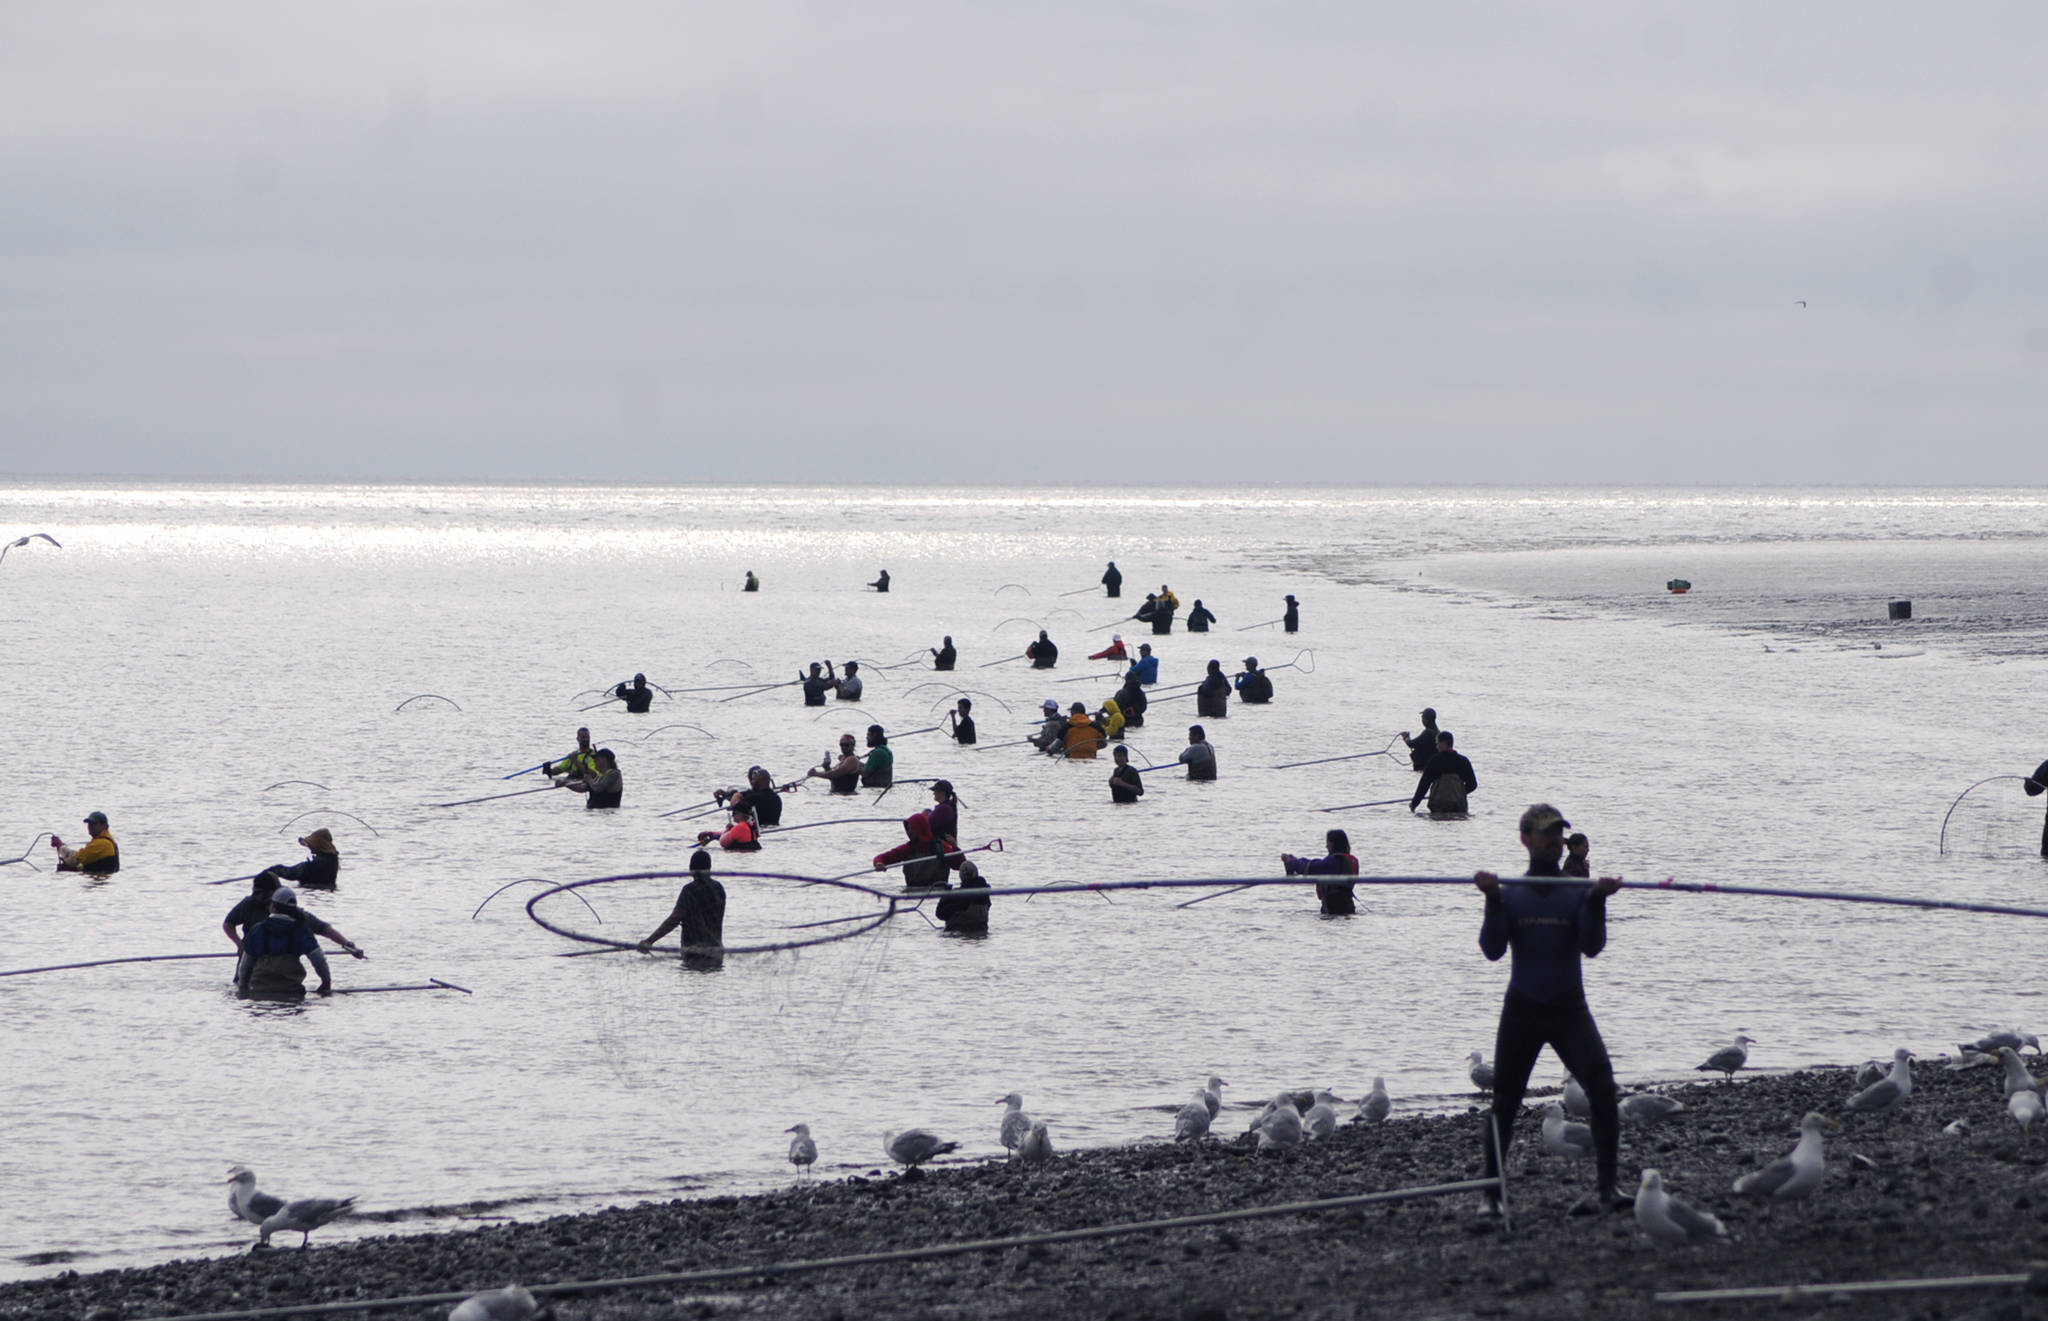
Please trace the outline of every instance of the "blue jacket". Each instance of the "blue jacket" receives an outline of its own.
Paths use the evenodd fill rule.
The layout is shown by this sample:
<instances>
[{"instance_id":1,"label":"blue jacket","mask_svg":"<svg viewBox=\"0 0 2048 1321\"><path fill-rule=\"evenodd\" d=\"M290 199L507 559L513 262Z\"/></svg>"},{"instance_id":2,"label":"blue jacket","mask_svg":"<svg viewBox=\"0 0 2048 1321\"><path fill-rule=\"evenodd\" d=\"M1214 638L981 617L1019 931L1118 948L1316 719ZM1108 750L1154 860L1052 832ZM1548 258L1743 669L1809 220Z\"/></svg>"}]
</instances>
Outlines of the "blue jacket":
<instances>
[{"instance_id":1,"label":"blue jacket","mask_svg":"<svg viewBox=\"0 0 2048 1321\"><path fill-rule=\"evenodd\" d=\"M1125 677L1135 678L1138 683L1147 685L1156 684L1158 680L1158 658L1154 656L1145 656L1133 662Z\"/></svg>"}]
</instances>

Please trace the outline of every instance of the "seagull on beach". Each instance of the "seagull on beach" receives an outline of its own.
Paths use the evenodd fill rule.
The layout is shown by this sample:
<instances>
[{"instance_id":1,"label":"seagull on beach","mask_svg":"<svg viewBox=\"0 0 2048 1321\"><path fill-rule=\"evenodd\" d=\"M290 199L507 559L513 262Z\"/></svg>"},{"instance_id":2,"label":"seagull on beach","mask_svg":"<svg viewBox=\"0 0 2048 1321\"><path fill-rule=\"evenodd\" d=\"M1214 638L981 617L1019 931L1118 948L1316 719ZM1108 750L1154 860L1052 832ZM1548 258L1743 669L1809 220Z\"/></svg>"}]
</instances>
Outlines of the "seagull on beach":
<instances>
[{"instance_id":1,"label":"seagull on beach","mask_svg":"<svg viewBox=\"0 0 2048 1321\"><path fill-rule=\"evenodd\" d=\"M33 539L40 539L60 548L62 544L45 532L26 535L0 546L0 562L4 562L5 556L9 550L26 546Z\"/></svg>"},{"instance_id":2,"label":"seagull on beach","mask_svg":"<svg viewBox=\"0 0 2048 1321\"><path fill-rule=\"evenodd\" d=\"M1023 1099L1020 1093L1013 1092L998 1101L1007 1108L1001 1120L999 1136L1004 1148L1014 1153L1030 1131L1033 1121L1022 1109Z\"/></svg>"},{"instance_id":3,"label":"seagull on beach","mask_svg":"<svg viewBox=\"0 0 2048 1321\"><path fill-rule=\"evenodd\" d=\"M1907 1099L1912 1089L1910 1063L1912 1053L1903 1047L1895 1050L1892 1069L1886 1078L1863 1089L1850 1098L1846 1105L1848 1112L1882 1114L1893 1110Z\"/></svg>"},{"instance_id":4,"label":"seagull on beach","mask_svg":"<svg viewBox=\"0 0 2048 1321\"><path fill-rule=\"evenodd\" d=\"M1591 1115L1590 1101L1584 1090L1573 1075L1566 1074L1562 1089L1561 1098L1566 1114L1573 1119L1588 1120Z\"/></svg>"},{"instance_id":5,"label":"seagull on beach","mask_svg":"<svg viewBox=\"0 0 2048 1321\"><path fill-rule=\"evenodd\" d=\"M787 1159L801 1173L807 1174L817 1158L817 1147L811 1136L807 1123L799 1123L784 1131L795 1135L788 1146Z\"/></svg>"},{"instance_id":6,"label":"seagull on beach","mask_svg":"<svg viewBox=\"0 0 2048 1321\"><path fill-rule=\"evenodd\" d=\"M485 1291L471 1296L451 1310L447 1321L541 1321L554 1315L552 1308L541 1305L527 1289L517 1284L511 1284L502 1289Z\"/></svg>"},{"instance_id":7,"label":"seagull on beach","mask_svg":"<svg viewBox=\"0 0 2048 1321\"><path fill-rule=\"evenodd\" d=\"M1483 1092L1490 1091L1494 1088L1495 1074L1493 1067L1486 1062L1482 1053L1478 1051L1468 1053L1468 1075L1476 1088Z\"/></svg>"},{"instance_id":8,"label":"seagull on beach","mask_svg":"<svg viewBox=\"0 0 2048 1321\"><path fill-rule=\"evenodd\" d=\"M2008 1112L2024 1132L2030 1132L2032 1123L2042 1118L2045 1109L2040 1095L2032 1090L2021 1090L2010 1094L2007 1103Z\"/></svg>"},{"instance_id":9,"label":"seagull on beach","mask_svg":"<svg viewBox=\"0 0 2048 1321\"><path fill-rule=\"evenodd\" d=\"M925 1129L913 1128L899 1133L885 1132L884 1150L892 1159L913 1171L926 1162L939 1156L958 1149L958 1142L943 1141Z\"/></svg>"},{"instance_id":10,"label":"seagull on beach","mask_svg":"<svg viewBox=\"0 0 2048 1321\"><path fill-rule=\"evenodd\" d=\"M237 1165L230 1169L227 1182L230 1186L229 1206L238 1218L253 1224L260 1225L284 1206L282 1199L258 1191L256 1187L256 1173L248 1167Z\"/></svg>"},{"instance_id":11,"label":"seagull on beach","mask_svg":"<svg viewBox=\"0 0 2048 1321\"><path fill-rule=\"evenodd\" d=\"M2043 1083L2031 1075L2013 1047L2000 1046L1997 1053L2003 1068L2003 1094L2008 1097L2020 1092L2040 1091Z\"/></svg>"},{"instance_id":12,"label":"seagull on beach","mask_svg":"<svg viewBox=\"0 0 2048 1321\"><path fill-rule=\"evenodd\" d=\"M1760 1169L1735 1180L1731 1189L1738 1194L1779 1201L1794 1201L1806 1199L1819 1188L1825 1173L1823 1130L1840 1127L1817 1112L1808 1112L1801 1121L1799 1138L1791 1152Z\"/></svg>"},{"instance_id":13,"label":"seagull on beach","mask_svg":"<svg viewBox=\"0 0 2048 1321\"><path fill-rule=\"evenodd\" d=\"M1545 1105L1542 1126L1542 1141L1545 1149L1572 1160L1579 1160L1594 1154L1594 1145L1590 1126L1567 1120L1561 1101L1553 1100Z\"/></svg>"},{"instance_id":14,"label":"seagull on beach","mask_svg":"<svg viewBox=\"0 0 2048 1321\"><path fill-rule=\"evenodd\" d=\"M1618 1106L1621 1116L1634 1122L1645 1124L1655 1122L1685 1111L1687 1107L1676 1099L1658 1093L1644 1092L1630 1095L1622 1099Z\"/></svg>"},{"instance_id":15,"label":"seagull on beach","mask_svg":"<svg viewBox=\"0 0 2048 1321\"><path fill-rule=\"evenodd\" d=\"M354 1196L342 1198L309 1198L290 1202L264 1220L259 1227L259 1240L256 1249L267 1247L272 1233L302 1232L302 1251L309 1246L310 1233L349 1212L356 1200Z\"/></svg>"},{"instance_id":16,"label":"seagull on beach","mask_svg":"<svg viewBox=\"0 0 2048 1321\"><path fill-rule=\"evenodd\" d=\"M1374 1076L1372 1089L1358 1104L1353 1121L1376 1125L1384 1123L1390 1114L1391 1101L1382 1076Z\"/></svg>"},{"instance_id":17,"label":"seagull on beach","mask_svg":"<svg viewBox=\"0 0 2048 1321\"><path fill-rule=\"evenodd\" d=\"M1198 1089L1187 1103L1182 1106L1175 1116L1174 1141L1197 1141L1208 1134L1211 1123L1211 1116L1207 1103L1208 1093Z\"/></svg>"},{"instance_id":18,"label":"seagull on beach","mask_svg":"<svg viewBox=\"0 0 2048 1321\"><path fill-rule=\"evenodd\" d=\"M1633 1214L1638 1226L1653 1238L1661 1242L1681 1245L1727 1238L1727 1232L1722 1222L1710 1214L1698 1211L1664 1191L1660 1171L1651 1168L1642 1170L1639 1190L1634 1200Z\"/></svg>"},{"instance_id":19,"label":"seagull on beach","mask_svg":"<svg viewBox=\"0 0 2048 1321\"><path fill-rule=\"evenodd\" d=\"M1746 1063L1748 1055L1747 1046L1754 1043L1754 1039L1738 1033L1729 1045L1715 1052L1704 1062L1696 1067L1696 1071L1720 1071L1724 1073L1724 1080L1731 1079L1733 1072L1740 1070Z\"/></svg>"},{"instance_id":20,"label":"seagull on beach","mask_svg":"<svg viewBox=\"0 0 2048 1321\"><path fill-rule=\"evenodd\" d=\"M1335 1105L1338 1099L1330 1091L1318 1089L1314 1095L1314 1104L1302 1116L1302 1122L1307 1138L1314 1140L1328 1139L1335 1131L1337 1126Z\"/></svg>"},{"instance_id":21,"label":"seagull on beach","mask_svg":"<svg viewBox=\"0 0 2048 1321\"><path fill-rule=\"evenodd\" d=\"M1228 1085L1220 1077L1212 1075L1208 1078L1206 1086L1203 1092L1206 1108L1212 1121L1220 1111L1220 1090Z\"/></svg>"},{"instance_id":22,"label":"seagull on beach","mask_svg":"<svg viewBox=\"0 0 2048 1321\"><path fill-rule=\"evenodd\" d=\"M1257 1151L1286 1150L1302 1144L1304 1137L1302 1119L1294 1104L1291 1094L1283 1092L1276 1095L1267 1112L1254 1127L1257 1134Z\"/></svg>"},{"instance_id":23,"label":"seagull on beach","mask_svg":"<svg viewBox=\"0 0 2048 1321\"><path fill-rule=\"evenodd\" d=\"M1996 1031L1987 1034L1975 1043L1960 1045L1957 1050L1966 1053L1995 1054L2002 1046L2016 1050L2024 1046L2038 1054L2040 1050L2038 1037L2013 1029Z\"/></svg>"},{"instance_id":24,"label":"seagull on beach","mask_svg":"<svg viewBox=\"0 0 2048 1321\"><path fill-rule=\"evenodd\" d=\"M1048 1163L1053 1157L1054 1153L1047 1125L1041 1121L1031 1121L1029 1127L1013 1153L1012 1159L1020 1163L1031 1165Z\"/></svg>"}]
</instances>

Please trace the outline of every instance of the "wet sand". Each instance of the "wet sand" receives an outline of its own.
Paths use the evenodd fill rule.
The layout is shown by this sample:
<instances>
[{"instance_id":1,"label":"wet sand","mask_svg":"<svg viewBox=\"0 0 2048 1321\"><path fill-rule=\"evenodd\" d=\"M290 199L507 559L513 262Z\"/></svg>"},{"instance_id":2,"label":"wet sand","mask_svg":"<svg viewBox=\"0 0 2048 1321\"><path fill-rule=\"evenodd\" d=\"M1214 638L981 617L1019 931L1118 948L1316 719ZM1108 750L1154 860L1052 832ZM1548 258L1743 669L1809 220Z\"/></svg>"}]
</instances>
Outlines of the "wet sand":
<instances>
[{"instance_id":1,"label":"wet sand","mask_svg":"<svg viewBox=\"0 0 2048 1321\"><path fill-rule=\"evenodd\" d=\"M1679 1249L1652 1243L1625 1213L1567 1214L1591 1183L1591 1162L1577 1169L1540 1151L1534 1114L1525 1117L1509 1160L1512 1232L1480 1219L1474 1193L1354 1209L697 1287L669 1285L559 1297L562 1318L773 1317L780 1318L1619 1317L1853 1314L1823 1301L1657 1306L1656 1290L2021 1272L2048 1256L2048 1127L2028 1137L2007 1117L1997 1068L1950 1072L1931 1059L1917 1064L1912 1098L1888 1118L1841 1116L1854 1081L1838 1068L1671 1087L1688 1111L1654 1127L1622 1126L1623 1186L1645 1165L1660 1169L1671 1192L1727 1222L1728 1241ZM301 1252L293 1248L0 1286L0 1318L100 1321L769 1263L1167 1217L1447 1182L1476 1175L1478 1118L1472 1113L1351 1126L1284 1156L1257 1156L1223 1141L1076 1152L1034 1170L993 1163L941 1165L910 1181L888 1171L756 1197L676 1201L459 1233L371 1239ZM1803 1206L1756 1207L1729 1192L1732 1179L1788 1152L1807 1109L1842 1118L1819 1195ZM1857 1298L1854 1317L2048 1317L2048 1296L2012 1289ZM1234 1137L1253 1112L1226 1108L1216 1131ZM379 1311L378 1317L445 1317L447 1306ZM1959 1117L1973 1126L1961 1137L1941 1131Z\"/></svg>"}]
</instances>

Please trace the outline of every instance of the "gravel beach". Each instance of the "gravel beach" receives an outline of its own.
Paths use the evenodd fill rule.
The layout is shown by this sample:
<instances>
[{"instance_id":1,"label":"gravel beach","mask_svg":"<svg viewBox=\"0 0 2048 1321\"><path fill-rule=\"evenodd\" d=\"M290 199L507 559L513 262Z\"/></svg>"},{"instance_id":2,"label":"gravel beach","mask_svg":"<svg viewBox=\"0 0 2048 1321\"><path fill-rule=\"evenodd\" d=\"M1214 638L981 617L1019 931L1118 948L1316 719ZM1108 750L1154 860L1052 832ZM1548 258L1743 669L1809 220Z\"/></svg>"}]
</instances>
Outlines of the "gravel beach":
<instances>
[{"instance_id":1,"label":"gravel beach","mask_svg":"<svg viewBox=\"0 0 2048 1321\"><path fill-rule=\"evenodd\" d=\"M1510 1160L1512 1231L1481 1220L1473 1192L1336 1211L698 1286L667 1284L564 1295L550 1300L562 1318L930 1318L1605 1317L1847 1314L1837 1300L1657 1305L1657 1290L2015 1273L2048 1256L2048 1132L2025 1135L2007 1115L1997 1067L1950 1071L1935 1058L1917 1063L1912 1097L1890 1117L1843 1116L1854 1078L1840 1068L1670 1087L1687 1110L1651 1128L1623 1123L1623 1185L1655 1166L1672 1193L1725 1220L1728 1240L1678 1249L1650 1241L1626 1213L1569 1215L1592 1176L1540 1151L1534 1114L1524 1116ZM1034 1170L995 1163L943 1164L909 1180L887 1171L755 1197L673 1201L459 1233L391 1237L13 1284L0 1289L0 1318L34 1321L131 1321L142 1318L764 1264L1247 1208L1470 1179L1477 1173L1477 1115L1469 1113L1352 1126L1283 1156L1257 1156L1226 1141L1072 1152ZM1788 1152L1808 1109L1843 1120L1827 1141L1827 1177L1815 1199L1800 1206L1755 1206L1729 1191L1733 1179ZM2048 1297L2012 1287L1857 1298L1855 1317L2048 1317ZM1252 1115L1240 1107L1218 1117L1217 1133L1234 1137ZM379 1317L445 1317L446 1304L379 1311Z\"/></svg>"}]
</instances>

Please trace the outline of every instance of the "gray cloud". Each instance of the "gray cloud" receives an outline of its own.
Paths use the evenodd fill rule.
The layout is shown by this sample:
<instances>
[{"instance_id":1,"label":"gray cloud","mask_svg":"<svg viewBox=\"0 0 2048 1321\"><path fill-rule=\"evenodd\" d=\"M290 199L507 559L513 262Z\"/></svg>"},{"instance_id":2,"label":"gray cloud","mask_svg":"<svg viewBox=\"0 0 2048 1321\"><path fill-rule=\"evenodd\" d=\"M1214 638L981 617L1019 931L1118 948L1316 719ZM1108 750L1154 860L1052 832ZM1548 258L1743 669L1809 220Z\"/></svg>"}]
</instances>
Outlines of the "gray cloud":
<instances>
[{"instance_id":1,"label":"gray cloud","mask_svg":"<svg viewBox=\"0 0 2048 1321\"><path fill-rule=\"evenodd\" d=\"M1984 5L1956 10L1850 3L1714 7L1262 4L838 5L112 6L17 7L0 42L0 471L666 479L2032 481L2026 447L2048 398L2048 271L2042 237L2044 10Z\"/></svg>"}]
</instances>

